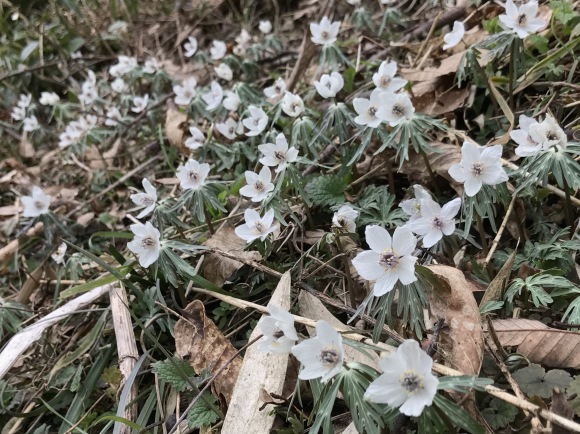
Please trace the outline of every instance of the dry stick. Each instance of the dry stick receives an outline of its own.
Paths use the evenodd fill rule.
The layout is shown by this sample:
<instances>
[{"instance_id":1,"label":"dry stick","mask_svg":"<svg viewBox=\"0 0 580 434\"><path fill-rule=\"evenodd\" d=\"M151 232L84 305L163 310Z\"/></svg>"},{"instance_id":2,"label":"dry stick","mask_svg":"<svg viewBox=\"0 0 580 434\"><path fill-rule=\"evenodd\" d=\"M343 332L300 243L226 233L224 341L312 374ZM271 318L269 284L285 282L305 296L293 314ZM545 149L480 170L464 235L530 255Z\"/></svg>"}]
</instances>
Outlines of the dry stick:
<instances>
[{"instance_id":1,"label":"dry stick","mask_svg":"<svg viewBox=\"0 0 580 434\"><path fill-rule=\"evenodd\" d=\"M494 239L487 255L484 261L484 266L487 267L498 245L509 218L514 207L515 201L518 196L514 193L503 220L501 225Z\"/></svg>"},{"instance_id":2,"label":"dry stick","mask_svg":"<svg viewBox=\"0 0 580 434\"><path fill-rule=\"evenodd\" d=\"M139 356L132 325L132 319L128 307L129 303L124 285L114 285L109 292L110 302L116 341L118 350L119 366L123 379L123 383L125 383L133 371ZM133 402L131 406L125 409L124 417L129 420L135 422L138 414L138 408L136 404L136 398L138 394L137 383L133 382L127 401L128 403ZM128 426L123 424L121 428L121 433L130 433L132 429Z\"/></svg>"},{"instance_id":3,"label":"dry stick","mask_svg":"<svg viewBox=\"0 0 580 434\"><path fill-rule=\"evenodd\" d=\"M421 45L419 50L413 62L412 67L415 67L417 61L421 56L425 47L433 34L434 30L437 28L437 24L443 12L439 12L435 18L425 39Z\"/></svg>"},{"instance_id":4,"label":"dry stick","mask_svg":"<svg viewBox=\"0 0 580 434\"><path fill-rule=\"evenodd\" d=\"M206 390L210 387L219 375L231 364L233 360L237 357L247 348L256 342L264 336L261 334L254 339L250 341L234 353L218 370L208 381L204 387L200 391L197 395L190 403L186 409L182 414L176 421L174 427L167 433L172 434L178 429L180 424L185 418L189 412L193 407Z\"/></svg>"},{"instance_id":5,"label":"dry stick","mask_svg":"<svg viewBox=\"0 0 580 434\"><path fill-rule=\"evenodd\" d=\"M567 428L573 432L580 433L580 424L549 411L494 386L490 385L484 387L485 391L491 395L499 399L531 413L535 416L540 416L549 421ZM242 309L252 308L262 313L268 314L267 307L250 302L199 288L192 288L192 291L208 295ZM396 348L381 342L374 343L371 338L355 333L347 332L346 336L350 339L378 347L390 353L396 351ZM433 363L433 371L445 376L462 376L466 374L459 371L437 363ZM311 327L315 327L316 321L296 315L293 315L295 322ZM339 330L341 333L345 330Z\"/></svg>"}]
</instances>

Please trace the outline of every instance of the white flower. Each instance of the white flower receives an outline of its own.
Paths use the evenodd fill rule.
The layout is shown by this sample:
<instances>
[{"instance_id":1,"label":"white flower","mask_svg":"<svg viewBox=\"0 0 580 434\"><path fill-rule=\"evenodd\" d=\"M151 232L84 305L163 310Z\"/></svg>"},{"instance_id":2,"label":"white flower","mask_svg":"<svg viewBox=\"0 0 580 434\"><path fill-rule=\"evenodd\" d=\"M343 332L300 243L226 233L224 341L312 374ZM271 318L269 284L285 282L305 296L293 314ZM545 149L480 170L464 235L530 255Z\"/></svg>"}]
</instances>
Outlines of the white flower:
<instances>
[{"instance_id":1,"label":"white flower","mask_svg":"<svg viewBox=\"0 0 580 434\"><path fill-rule=\"evenodd\" d=\"M397 71L397 63L393 61L389 62L383 61L379 67L378 72L374 73L372 78L374 83L377 88L383 91L388 92L394 93L401 89L407 84L407 80L395 76Z\"/></svg>"},{"instance_id":2,"label":"white flower","mask_svg":"<svg viewBox=\"0 0 580 434\"><path fill-rule=\"evenodd\" d=\"M263 242L270 233L274 232L277 228L277 225L273 225L274 217L274 210L272 209L266 212L261 219L258 212L252 209L247 209L244 213L245 222L246 223L235 228L235 232L238 237L249 243L259 238Z\"/></svg>"},{"instance_id":3,"label":"white flower","mask_svg":"<svg viewBox=\"0 0 580 434\"><path fill-rule=\"evenodd\" d=\"M241 100L239 96L235 92L231 91L225 91L224 93L224 97L225 97L222 102L223 106L228 110L232 111L236 111L239 107L241 103Z\"/></svg>"},{"instance_id":4,"label":"white flower","mask_svg":"<svg viewBox=\"0 0 580 434\"><path fill-rule=\"evenodd\" d=\"M519 118L519 129L511 131L510 134L511 139L519 145L515 150L516 155L523 157L532 156L538 154L542 149L542 145L534 141L529 134L529 128L533 125L538 125L539 123L534 119L522 114Z\"/></svg>"},{"instance_id":5,"label":"white flower","mask_svg":"<svg viewBox=\"0 0 580 434\"><path fill-rule=\"evenodd\" d=\"M142 97L134 97L133 100L133 107L132 105L131 110L135 113L140 113L144 110L145 110L148 104L149 96L150 95L146 94Z\"/></svg>"},{"instance_id":6,"label":"white flower","mask_svg":"<svg viewBox=\"0 0 580 434\"><path fill-rule=\"evenodd\" d=\"M279 133L276 138L276 144L268 143L260 145L257 147L265 156L259 160L262 165L273 167L277 166L275 170L278 173L285 169L288 163L296 161L298 154L298 150L293 147L289 149L288 143L283 133Z\"/></svg>"},{"instance_id":7,"label":"white flower","mask_svg":"<svg viewBox=\"0 0 580 434\"><path fill-rule=\"evenodd\" d=\"M342 75L337 72L333 72L331 75L325 74L320 77L320 81L314 81L314 85L318 93L324 98L331 98L335 97L338 92L342 89L344 85L344 81Z\"/></svg>"},{"instance_id":8,"label":"white flower","mask_svg":"<svg viewBox=\"0 0 580 434\"><path fill-rule=\"evenodd\" d=\"M42 105L47 105L52 106L56 105L60 101L60 97L54 92L41 92L41 96L38 102Z\"/></svg>"},{"instance_id":9,"label":"white flower","mask_svg":"<svg viewBox=\"0 0 580 434\"><path fill-rule=\"evenodd\" d=\"M268 87L264 89L264 93L267 98L275 99L282 95L286 92L286 84L284 80L280 77L279 77L272 86Z\"/></svg>"},{"instance_id":10,"label":"white flower","mask_svg":"<svg viewBox=\"0 0 580 434\"><path fill-rule=\"evenodd\" d=\"M157 72L157 71L161 69L161 67L157 59L152 57L153 58L149 58L145 61L144 66L142 69L143 72L149 74L153 74Z\"/></svg>"},{"instance_id":11,"label":"white flower","mask_svg":"<svg viewBox=\"0 0 580 434\"><path fill-rule=\"evenodd\" d=\"M423 242L424 247L429 248L436 244L445 235L451 235L455 229L455 222L454 218L457 214L461 206L461 199L457 198L449 202L442 207L431 199L422 199L420 207L421 217L410 222L406 226L413 232L418 235L424 235Z\"/></svg>"},{"instance_id":12,"label":"white flower","mask_svg":"<svg viewBox=\"0 0 580 434\"><path fill-rule=\"evenodd\" d=\"M111 108L107 109L106 116L105 125L108 126L116 126L120 120L121 122L122 120L122 116L118 108L116 107L109 107Z\"/></svg>"},{"instance_id":13,"label":"white flower","mask_svg":"<svg viewBox=\"0 0 580 434\"><path fill-rule=\"evenodd\" d=\"M185 145L188 149L195 150L203 146L205 141L205 137L203 133L199 128L195 127L190 127L189 130L191 136L186 139Z\"/></svg>"},{"instance_id":14,"label":"white flower","mask_svg":"<svg viewBox=\"0 0 580 434\"><path fill-rule=\"evenodd\" d=\"M36 186L32 188L31 196L22 196L20 199L23 206L23 217L37 217L48 212L50 204L52 197L44 193L40 187Z\"/></svg>"},{"instance_id":15,"label":"white flower","mask_svg":"<svg viewBox=\"0 0 580 434\"><path fill-rule=\"evenodd\" d=\"M362 98L354 98L353 102L353 106L358 115L353 121L360 125L365 125L371 128L375 128L379 126L386 115L385 108L385 103L382 97L382 93L379 89L375 89L370 95L370 99Z\"/></svg>"},{"instance_id":16,"label":"white flower","mask_svg":"<svg viewBox=\"0 0 580 434\"><path fill-rule=\"evenodd\" d=\"M22 121L26 116L26 108L21 107L17 106L14 106L11 112L11 116L13 120L18 121Z\"/></svg>"},{"instance_id":17,"label":"white flower","mask_svg":"<svg viewBox=\"0 0 580 434\"><path fill-rule=\"evenodd\" d=\"M218 40L214 40L212 43L212 47L210 49L210 54L212 59L214 60L218 60L222 59L225 55L227 51L227 47L225 43L222 41Z\"/></svg>"},{"instance_id":18,"label":"white flower","mask_svg":"<svg viewBox=\"0 0 580 434\"><path fill-rule=\"evenodd\" d=\"M268 117L265 112L261 109L255 106L251 105L248 109L250 113L250 118L245 118L242 122L245 127L251 131L245 133L248 137L256 136L262 132L265 128L268 122Z\"/></svg>"},{"instance_id":19,"label":"white flower","mask_svg":"<svg viewBox=\"0 0 580 434\"><path fill-rule=\"evenodd\" d=\"M88 80L83 83L81 94L77 96L82 105L89 106L98 98L98 92L95 84L91 81Z\"/></svg>"},{"instance_id":20,"label":"white flower","mask_svg":"<svg viewBox=\"0 0 580 434\"><path fill-rule=\"evenodd\" d=\"M61 243L57 249L57 251L51 255L51 257L55 262L57 264L63 264L64 262L64 257L67 250L67 244L63 242L64 243Z\"/></svg>"},{"instance_id":21,"label":"white flower","mask_svg":"<svg viewBox=\"0 0 580 434\"><path fill-rule=\"evenodd\" d=\"M465 193L472 198L481 188L483 184L490 185L495 185L508 180L508 176L501 164L502 146L498 145L486 148L482 148L475 144L468 142L464 142L462 148L462 158L460 163L455 163L449 168L448 172L456 182L464 183Z\"/></svg>"},{"instance_id":22,"label":"white flower","mask_svg":"<svg viewBox=\"0 0 580 434\"><path fill-rule=\"evenodd\" d=\"M536 18L538 10L538 5L537 1L531 1L518 7L516 7L512 0L507 0L505 6L506 14L499 15L500 26L506 30L512 29L522 39L529 35L530 33L534 33L541 29L546 24L543 20Z\"/></svg>"},{"instance_id":23,"label":"white flower","mask_svg":"<svg viewBox=\"0 0 580 434\"><path fill-rule=\"evenodd\" d=\"M84 116L80 116L78 120L70 122L65 129L65 131L59 135L59 147L64 148L69 146L75 143L83 137L95 126L97 121L97 117L93 115L88 115Z\"/></svg>"},{"instance_id":24,"label":"white flower","mask_svg":"<svg viewBox=\"0 0 580 434\"><path fill-rule=\"evenodd\" d=\"M259 30L264 34L269 34L272 30L272 23L268 20L261 20L259 23Z\"/></svg>"},{"instance_id":25,"label":"white flower","mask_svg":"<svg viewBox=\"0 0 580 434\"><path fill-rule=\"evenodd\" d=\"M244 186L240 189L240 194L251 199L252 202L260 202L266 198L269 192L274 191L274 185L271 181L271 172L268 166L264 166L258 174L251 171L246 171L245 174L246 181L248 185Z\"/></svg>"},{"instance_id":26,"label":"white flower","mask_svg":"<svg viewBox=\"0 0 580 434\"><path fill-rule=\"evenodd\" d=\"M214 68L215 73L219 76L218 77L224 80L228 81L232 80L233 76L233 72L231 68L225 63L221 63L219 66Z\"/></svg>"},{"instance_id":27,"label":"white flower","mask_svg":"<svg viewBox=\"0 0 580 434\"><path fill-rule=\"evenodd\" d=\"M334 213L332 220L332 227L336 229L341 232L354 233L356 230L356 225L355 221L358 216L359 212L355 210L351 207L346 205L338 209L338 211Z\"/></svg>"},{"instance_id":28,"label":"white flower","mask_svg":"<svg viewBox=\"0 0 580 434\"><path fill-rule=\"evenodd\" d=\"M455 21L453 27L452 31L444 35L444 41L445 43L442 48L446 50L455 46L461 41L464 36L465 32L465 28L463 22L459 21Z\"/></svg>"},{"instance_id":29,"label":"white flower","mask_svg":"<svg viewBox=\"0 0 580 434\"><path fill-rule=\"evenodd\" d=\"M31 132L39 128L39 124L37 118L33 115L31 115L23 119L23 131L30 132Z\"/></svg>"},{"instance_id":30,"label":"white flower","mask_svg":"<svg viewBox=\"0 0 580 434\"><path fill-rule=\"evenodd\" d=\"M365 233L365 238L371 250L359 253L352 262L360 276L367 280L376 280L373 291L374 296L381 296L391 291L399 279L404 286L417 280L415 273L415 265L417 258L412 255L417 243L417 239L407 227L397 227L392 238L384 227L374 226L366 226Z\"/></svg>"},{"instance_id":31,"label":"white flower","mask_svg":"<svg viewBox=\"0 0 580 434\"><path fill-rule=\"evenodd\" d=\"M184 43L183 47L185 50L184 56L187 57L192 57L196 52L198 48L198 43L197 39L193 36L189 36L187 40L188 41Z\"/></svg>"},{"instance_id":32,"label":"white flower","mask_svg":"<svg viewBox=\"0 0 580 434\"><path fill-rule=\"evenodd\" d=\"M416 341L407 339L397 348L397 352L386 358L381 358L379 364L383 372L380 376L371 383L364 395L364 399L370 402L387 404L391 407L399 407L400 412L408 416L418 417L426 406L430 406L436 393L439 381L431 372L433 361L420 347Z\"/></svg>"},{"instance_id":33,"label":"white flower","mask_svg":"<svg viewBox=\"0 0 580 434\"><path fill-rule=\"evenodd\" d=\"M360 5L361 1L362 0L346 0L347 2L348 3L354 6L356 6Z\"/></svg>"},{"instance_id":34,"label":"white flower","mask_svg":"<svg viewBox=\"0 0 580 434\"><path fill-rule=\"evenodd\" d=\"M183 81L181 85L173 85L173 91L176 96L174 99L175 104L182 106L188 106L193 98L196 96L196 91L197 81L193 76Z\"/></svg>"},{"instance_id":35,"label":"white flower","mask_svg":"<svg viewBox=\"0 0 580 434\"><path fill-rule=\"evenodd\" d=\"M150 213L155 209L157 198L157 194L156 189L152 185L145 177L142 181L142 185L144 189L145 193L141 193L131 194L130 198L133 202L135 204L140 207L146 207L140 213L137 217L137 219L141 219Z\"/></svg>"},{"instance_id":36,"label":"white flower","mask_svg":"<svg viewBox=\"0 0 580 434\"><path fill-rule=\"evenodd\" d=\"M303 366L299 374L299 379L306 380L320 378L322 383L326 383L341 371L344 358L344 351L342 343L342 337L333 327L323 320L319 320L316 324L316 337L305 340L292 348L292 354L300 361Z\"/></svg>"},{"instance_id":37,"label":"white flower","mask_svg":"<svg viewBox=\"0 0 580 434\"><path fill-rule=\"evenodd\" d=\"M295 117L301 114L304 110L304 102L300 96L289 92L286 92L284 97L281 103L281 108L288 116Z\"/></svg>"},{"instance_id":38,"label":"white flower","mask_svg":"<svg viewBox=\"0 0 580 434\"><path fill-rule=\"evenodd\" d=\"M135 236L133 240L127 244L128 249L139 257L139 263L142 267L147 268L158 260L160 251L160 232L149 221L145 224L138 223L130 226L131 230Z\"/></svg>"},{"instance_id":39,"label":"white flower","mask_svg":"<svg viewBox=\"0 0 580 434\"><path fill-rule=\"evenodd\" d=\"M22 94L20 94L19 97L17 104L18 107L25 109L29 107L31 102L32 98L31 94L26 94L28 95Z\"/></svg>"},{"instance_id":40,"label":"white flower","mask_svg":"<svg viewBox=\"0 0 580 434\"><path fill-rule=\"evenodd\" d=\"M259 347L260 351L267 353L280 354L288 354L291 350L298 338L294 325L294 319L292 314L285 310L270 303L267 305L270 316L263 316L258 323L257 326L263 334L265 339L260 343Z\"/></svg>"},{"instance_id":41,"label":"white flower","mask_svg":"<svg viewBox=\"0 0 580 434\"><path fill-rule=\"evenodd\" d=\"M421 210L421 206L422 200L432 200L430 193L420 185L414 185L413 187L415 195L414 199L409 199L401 202L399 205L406 214L410 216L410 222L419 218L422 216Z\"/></svg>"},{"instance_id":42,"label":"white flower","mask_svg":"<svg viewBox=\"0 0 580 434\"><path fill-rule=\"evenodd\" d=\"M90 87L95 87L97 82L95 73L91 70L87 70L87 80L82 84Z\"/></svg>"},{"instance_id":43,"label":"white flower","mask_svg":"<svg viewBox=\"0 0 580 434\"><path fill-rule=\"evenodd\" d=\"M540 148L540 151L546 150L553 146L558 146L565 147L567 143L567 137L565 133L553 117L548 114L544 120L540 123L535 122L529 125L528 130L530 139L538 144Z\"/></svg>"},{"instance_id":44,"label":"white flower","mask_svg":"<svg viewBox=\"0 0 580 434\"><path fill-rule=\"evenodd\" d=\"M382 96L384 103L384 109L381 113L383 114L383 120L389 123L392 128L401 122L412 118L415 110L408 94L404 93L395 94L383 93Z\"/></svg>"},{"instance_id":45,"label":"white flower","mask_svg":"<svg viewBox=\"0 0 580 434\"><path fill-rule=\"evenodd\" d=\"M190 189L197 190L203 187L210 170L209 164L205 163L201 164L195 160L189 159L187 163L181 166L177 169L176 176L179 179L181 188L185 190Z\"/></svg>"},{"instance_id":46,"label":"white flower","mask_svg":"<svg viewBox=\"0 0 580 434\"><path fill-rule=\"evenodd\" d=\"M221 123L216 123L215 126L218 132L219 132L225 137L231 140L235 139L238 128L238 123L234 120L232 118L228 118L225 122Z\"/></svg>"},{"instance_id":47,"label":"white flower","mask_svg":"<svg viewBox=\"0 0 580 434\"><path fill-rule=\"evenodd\" d=\"M323 45L330 45L336 42L337 38L340 28L340 21L331 22L325 15L319 23L310 23L310 30L312 34L311 40L314 44Z\"/></svg>"},{"instance_id":48,"label":"white flower","mask_svg":"<svg viewBox=\"0 0 580 434\"><path fill-rule=\"evenodd\" d=\"M76 52L71 53L71 59L81 59L82 57L83 56L81 51L80 50L74 51Z\"/></svg>"},{"instance_id":49,"label":"white flower","mask_svg":"<svg viewBox=\"0 0 580 434\"><path fill-rule=\"evenodd\" d=\"M211 91L202 95L202 99L207 103L206 109L209 111L212 111L218 108L221 104L223 97L223 91L221 87L217 81L212 81L211 86Z\"/></svg>"},{"instance_id":50,"label":"white flower","mask_svg":"<svg viewBox=\"0 0 580 434\"><path fill-rule=\"evenodd\" d=\"M111 89L117 93L121 93L125 92L128 88L128 87L122 77L116 77L111 84Z\"/></svg>"},{"instance_id":51,"label":"white flower","mask_svg":"<svg viewBox=\"0 0 580 434\"><path fill-rule=\"evenodd\" d=\"M235 38L235 42L236 42L240 50L243 52L249 48L252 40L252 38L250 34L246 29L242 29L239 35Z\"/></svg>"},{"instance_id":52,"label":"white flower","mask_svg":"<svg viewBox=\"0 0 580 434\"><path fill-rule=\"evenodd\" d=\"M124 55L118 56L118 63L114 65L109 68L109 72L111 76L118 77L122 76L132 71L133 69L137 68L138 64L136 57L129 57Z\"/></svg>"}]
</instances>

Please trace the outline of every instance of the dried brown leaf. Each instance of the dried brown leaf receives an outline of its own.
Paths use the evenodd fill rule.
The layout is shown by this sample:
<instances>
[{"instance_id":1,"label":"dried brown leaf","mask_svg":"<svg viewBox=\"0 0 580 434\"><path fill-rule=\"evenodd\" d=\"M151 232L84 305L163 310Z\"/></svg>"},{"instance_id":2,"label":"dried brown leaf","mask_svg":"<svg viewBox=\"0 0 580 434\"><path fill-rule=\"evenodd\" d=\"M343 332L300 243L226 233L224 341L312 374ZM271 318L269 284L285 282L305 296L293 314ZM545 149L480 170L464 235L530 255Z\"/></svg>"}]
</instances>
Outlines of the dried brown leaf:
<instances>
[{"instance_id":1,"label":"dried brown leaf","mask_svg":"<svg viewBox=\"0 0 580 434\"><path fill-rule=\"evenodd\" d=\"M482 364L483 356L484 337L480 319L479 309L473 295L475 286L465 278L464 274L456 268L443 265L428 266L426 276L433 285L433 291L429 291L430 307L435 321L443 317L448 328L442 332L439 347L445 356L445 364L458 370L468 375L478 375Z\"/></svg>"},{"instance_id":2,"label":"dried brown leaf","mask_svg":"<svg viewBox=\"0 0 580 434\"><path fill-rule=\"evenodd\" d=\"M254 261L260 261L262 258L259 252L255 251L243 251L246 245L246 241L240 238L235 234L233 226L223 226L210 238L205 243L206 247L214 248L237 256L245 260ZM230 276L236 271L243 266L243 263L232 259L226 258L218 254L212 253L208 253L203 261L202 268L205 278L219 286L223 285Z\"/></svg>"},{"instance_id":3,"label":"dried brown leaf","mask_svg":"<svg viewBox=\"0 0 580 434\"><path fill-rule=\"evenodd\" d=\"M254 434L269 434L276 416L270 411L274 408L269 404L263 409L264 401L271 403L275 402L271 394L280 396L283 390L288 362L288 354L263 354L256 343L247 349L224 422L221 432L223 434L237 434L243 432L250 432ZM269 302L288 311L291 306L291 281L289 271L281 278ZM250 336L250 340L257 338L262 332L256 327Z\"/></svg>"},{"instance_id":4,"label":"dried brown leaf","mask_svg":"<svg viewBox=\"0 0 580 434\"><path fill-rule=\"evenodd\" d=\"M482 306L486 303L490 301L496 301L500 299L501 295L505 288L510 277L512 269L516 256L516 251L515 249L508 258L502 267L488 286L479 305Z\"/></svg>"},{"instance_id":5,"label":"dried brown leaf","mask_svg":"<svg viewBox=\"0 0 580 434\"><path fill-rule=\"evenodd\" d=\"M573 408L567 400L565 394L558 388L553 388L552 394L551 411L558 415L562 416L570 420L573 420L574 412ZM557 424L552 424L552 434L570 434L574 432L569 429L561 426Z\"/></svg>"},{"instance_id":6,"label":"dried brown leaf","mask_svg":"<svg viewBox=\"0 0 580 434\"><path fill-rule=\"evenodd\" d=\"M195 300L184 309L185 317L178 320L174 328L174 333L176 345L176 351L179 357L189 361L194 370L198 374L205 370L209 370L213 375L233 357L233 359L229 364L217 377L211 387L214 394L229 403L231 399L234 386L241 368L242 359L239 355L234 357L236 350L231 343L221 332L211 319L206 316L203 303L199 300Z\"/></svg>"},{"instance_id":7,"label":"dried brown leaf","mask_svg":"<svg viewBox=\"0 0 580 434\"><path fill-rule=\"evenodd\" d=\"M180 111L174 103L168 102L165 121L165 130L168 141L173 146L182 154L190 154L184 144L184 137L187 126L187 114Z\"/></svg>"},{"instance_id":8,"label":"dried brown leaf","mask_svg":"<svg viewBox=\"0 0 580 434\"><path fill-rule=\"evenodd\" d=\"M27 137L27 133L25 130L22 134L18 147L19 155L21 158L26 159L33 158L36 153L33 145Z\"/></svg>"},{"instance_id":9,"label":"dried brown leaf","mask_svg":"<svg viewBox=\"0 0 580 434\"><path fill-rule=\"evenodd\" d=\"M528 358L531 362L554 368L567 368L580 369L580 333L551 328L539 321L526 319L507 319L503 320L494 320L493 325L501 345L505 347L514 347L521 354Z\"/></svg>"},{"instance_id":10,"label":"dried brown leaf","mask_svg":"<svg viewBox=\"0 0 580 434\"><path fill-rule=\"evenodd\" d=\"M428 154L427 157L433 173L442 177L455 184L448 171L452 164L460 162L461 158L461 149L458 145L439 142L435 142L428 144L436 150ZM400 171L402 173L408 175L412 183L418 183L424 185L428 185L432 182L427 168L421 155L414 152L410 152L409 161L404 164Z\"/></svg>"}]
</instances>

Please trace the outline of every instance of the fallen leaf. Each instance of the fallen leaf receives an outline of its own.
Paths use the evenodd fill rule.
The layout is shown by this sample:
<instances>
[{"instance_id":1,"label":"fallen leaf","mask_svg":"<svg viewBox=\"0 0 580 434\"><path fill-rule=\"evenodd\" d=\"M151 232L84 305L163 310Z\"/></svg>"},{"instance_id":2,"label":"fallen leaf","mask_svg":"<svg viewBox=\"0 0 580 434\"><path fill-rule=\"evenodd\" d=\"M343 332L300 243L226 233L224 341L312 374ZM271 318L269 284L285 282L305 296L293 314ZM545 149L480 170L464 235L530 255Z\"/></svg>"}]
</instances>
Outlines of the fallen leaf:
<instances>
[{"instance_id":1,"label":"fallen leaf","mask_svg":"<svg viewBox=\"0 0 580 434\"><path fill-rule=\"evenodd\" d=\"M275 407L267 404L264 409L264 400L260 398L265 395L270 398L265 402L273 402L272 394L279 396L282 395L289 358L287 354L265 354L260 351L257 343L250 346L246 351L225 419L221 430L221 434L237 434L243 432L252 432L253 434L270 433L276 416L272 411ZM288 311L291 306L291 281L289 271L281 278L269 302ZM256 326L249 339L250 341L261 335L261 331Z\"/></svg>"},{"instance_id":2,"label":"fallen leaf","mask_svg":"<svg viewBox=\"0 0 580 434\"><path fill-rule=\"evenodd\" d=\"M442 60L438 67L429 67L422 70L409 68L401 68L400 72L400 76L410 81L424 81L433 79L448 74L454 73L458 70L460 63L465 51L452 55Z\"/></svg>"},{"instance_id":3,"label":"fallen leaf","mask_svg":"<svg viewBox=\"0 0 580 434\"><path fill-rule=\"evenodd\" d=\"M30 302L30 298L32 294L40 285L40 280L44 274L44 264L42 264L32 271L22 286L20 290L17 295L16 300L19 303L26 305Z\"/></svg>"},{"instance_id":4,"label":"fallen leaf","mask_svg":"<svg viewBox=\"0 0 580 434\"><path fill-rule=\"evenodd\" d=\"M256 261L260 261L262 258L260 253L256 251L243 251L246 245L246 241L238 237L235 233L233 226L222 226L204 244L208 247L217 249L237 256L245 260ZM222 286L233 273L243 266L242 262L227 258L215 253L208 253L205 257L202 266L204 277L218 286Z\"/></svg>"},{"instance_id":5,"label":"fallen leaf","mask_svg":"<svg viewBox=\"0 0 580 434\"><path fill-rule=\"evenodd\" d=\"M455 182L448 173L449 168L455 163L461 162L461 148L454 144L438 142L433 142L428 144L435 150L427 154L430 167L434 174L436 174L448 180L454 185ZM423 158L420 154L411 151L409 154L409 160L401 167L400 172L407 175L412 183L416 183L424 185L433 184Z\"/></svg>"},{"instance_id":6,"label":"fallen leaf","mask_svg":"<svg viewBox=\"0 0 580 434\"><path fill-rule=\"evenodd\" d=\"M180 111L172 101L168 102L165 121L165 132L169 143L177 149L180 153L189 155L189 151L184 144L184 139L185 131L187 128L187 114Z\"/></svg>"},{"instance_id":7,"label":"fallen leaf","mask_svg":"<svg viewBox=\"0 0 580 434\"><path fill-rule=\"evenodd\" d=\"M228 363L227 367L217 376L212 386L212 392L227 404L230 402L234 386L237 380L243 359L239 355L235 356L236 350L231 343L221 332L211 319L206 316L203 303L199 300L195 300L184 308L185 317L178 320L174 327L174 333L176 345L176 352L178 356L188 361L198 375L205 370L215 373Z\"/></svg>"},{"instance_id":8,"label":"fallen leaf","mask_svg":"<svg viewBox=\"0 0 580 434\"><path fill-rule=\"evenodd\" d=\"M441 334L439 346L445 356L445 364L468 375L478 375L480 370L483 358L484 335L480 320L479 309L473 295L475 286L466 279L463 273L456 268L443 265L434 265L427 267L421 267L420 271L430 282L433 286L433 290L428 293L431 311L435 321L443 317L447 326Z\"/></svg>"},{"instance_id":9,"label":"fallen leaf","mask_svg":"<svg viewBox=\"0 0 580 434\"><path fill-rule=\"evenodd\" d=\"M24 131L19 142L18 148L19 156L24 159L29 159L34 157L36 152L32 143L28 140L26 131Z\"/></svg>"},{"instance_id":10,"label":"fallen leaf","mask_svg":"<svg viewBox=\"0 0 580 434\"><path fill-rule=\"evenodd\" d=\"M580 369L580 333L551 328L539 321L526 319L506 319L504 320L494 320L493 325L501 345L505 347L513 347L532 362L552 367Z\"/></svg>"},{"instance_id":11,"label":"fallen leaf","mask_svg":"<svg viewBox=\"0 0 580 434\"><path fill-rule=\"evenodd\" d=\"M120 139L116 139L110 149L104 152L101 152L96 145L91 145L87 150L85 154L85 161L88 161L89 167L94 170L100 170L105 169L112 166L114 159L117 155L120 148L121 143L122 143Z\"/></svg>"},{"instance_id":12,"label":"fallen leaf","mask_svg":"<svg viewBox=\"0 0 580 434\"><path fill-rule=\"evenodd\" d=\"M458 88L454 87L443 91L439 88L424 94L419 97L412 98L413 104L417 111L430 116L436 116L452 112L457 109L463 107L470 93L468 87Z\"/></svg>"},{"instance_id":13,"label":"fallen leaf","mask_svg":"<svg viewBox=\"0 0 580 434\"><path fill-rule=\"evenodd\" d=\"M298 302L300 312L302 316L315 320L323 320L327 322L336 329L340 331L352 331L353 329L347 326L335 317L330 312L318 298L305 291L300 291ZM352 362L356 362L368 365L379 371L380 369L378 365L379 358L375 352L368 352L372 357L371 359L361 352L350 346L344 345L344 359L346 363ZM308 332L310 336L315 336L315 329L311 327L307 327Z\"/></svg>"},{"instance_id":14,"label":"fallen leaf","mask_svg":"<svg viewBox=\"0 0 580 434\"><path fill-rule=\"evenodd\" d=\"M511 274L512 269L516 256L516 250L514 250L503 265L502 267L488 286L481 300L479 305L482 306L486 303L492 301L496 301L500 300L502 293L506 287Z\"/></svg>"},{"instance_id":15,"label":"fallen leaf","mask_svg":"<svg viewBox=\"0 0 580 434\"><path fill-rule=\"evenodd\" d=\"M555 388L552 390L551 411L554 413L570 420L573 420L574 413L573 409L566 399L565 395L559 388ZM573 432L557 424L552 424L552 434L570 434Z\"/></svg>"},{"instance_id":16,"label":"fallen leaf","mask_svg":"<svg viewBox=\"0 0 580 434\"><path fill-rule=\"evenodd\" d=\"M494 98L500 107L507 119L510 124L509 129L501 136L490 142L489 145L493 145L500 144L505 145L510 139L510 132L513 130L515 119L514 115L509 105L498 90L492 80L488 78L488 86Z\"/></svg>"}]
</instances>

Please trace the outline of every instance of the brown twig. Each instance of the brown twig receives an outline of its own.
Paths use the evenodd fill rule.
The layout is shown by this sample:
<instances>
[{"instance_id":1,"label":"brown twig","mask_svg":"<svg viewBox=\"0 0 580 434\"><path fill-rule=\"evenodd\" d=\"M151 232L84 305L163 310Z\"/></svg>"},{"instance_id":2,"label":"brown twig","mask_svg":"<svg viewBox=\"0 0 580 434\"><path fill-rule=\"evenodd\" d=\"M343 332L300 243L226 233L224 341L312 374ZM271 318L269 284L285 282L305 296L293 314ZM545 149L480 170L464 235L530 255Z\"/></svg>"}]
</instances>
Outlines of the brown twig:
<instances>
[{"instance_id":1,"label":"brown twig","mask_svg":"<svg viewBox=\"0 0 580 434\"><path fill-rule=\"evenodd\" d=\"M514 206L515 201L518 196L514 193L512 197L511 201L506 211L506 213L499 229L495 237L492 242L491 246L487 255L484 261L484 266L487 267L498 245L504 230L506 226Z\"/></svg>"}]
</instances>

